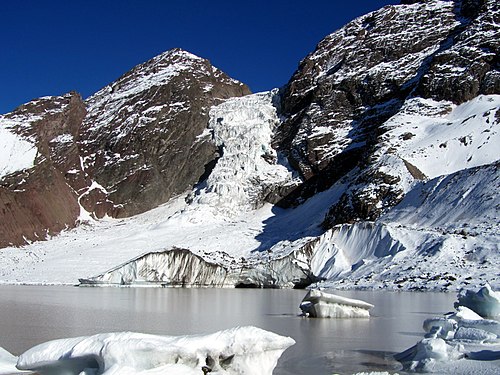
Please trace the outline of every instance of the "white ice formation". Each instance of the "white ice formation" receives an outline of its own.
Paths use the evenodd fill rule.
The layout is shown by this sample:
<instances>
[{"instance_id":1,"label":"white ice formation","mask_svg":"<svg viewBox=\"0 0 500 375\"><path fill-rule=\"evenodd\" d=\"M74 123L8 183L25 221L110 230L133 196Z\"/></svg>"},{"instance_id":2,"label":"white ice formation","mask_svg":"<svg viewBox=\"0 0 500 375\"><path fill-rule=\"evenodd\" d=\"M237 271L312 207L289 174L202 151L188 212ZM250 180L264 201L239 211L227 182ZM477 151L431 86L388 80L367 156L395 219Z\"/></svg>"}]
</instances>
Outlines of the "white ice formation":
<instances>
[{"instance_id":1,"label":"white ice formation","mask_svg":"<svg viewBox=\"0 0 500 375\"><path fill-rule=\"evenodd\" d=\"M449 373L451 369L456 373L457 369L462 373L467 373L472 368L481 369L480 374L492 374L497 373L500 362L500 321L491 319L484 319L471 309L462 305L462 301L470 302L469 298L463 300L462 295L473 296L482 295L486 289L490 294L496 294L488 287L482 287L479 292L469 291L459 295L459 301L455 304L456 312L447 314L443 317L438 317L425 320L423 326L426 333L424 338L414 346L395 356L398 361L402 362L406 369L421 371L428 371ZM497 302L487 302L488 306L494 306ZM484 308L483 301L478 305Z\"/></svg>"},{"instance_id":2,"label":"white ice formation","mask_svg":"<svg viewBox=\"0 0 500 375\"><path fill-rule=\"evenodd\" d=\"M369 311L374 306L371 304L360 300L352 299L333 294L320 291L316 289L312 289L307 294L300 305L300 307L304 315L308 317L323 318L367 318L370 316Z\"/></svg>"},{"instance_id":3,"label":"white ice formation","mask_svg":"<svg viewBox=\"0 0 500 375\"><path fill-rule=\"evenodd\" d=\"M278 90L269 91L227 100L221 104L210 109L210 118L209 129L212 133L214 143L222 149L222 154L212 172L208 178L205 186L196 193L195 203L206 204L211 207L216 207L218 212L231 215L243 211L262 206L265 196L272 190L273 186L279 186L292 179L291 173L285 166L278 163L278 156L276 152L271 146L272 135L279 122L276 109L273 102Z\"/></svg>"},{"instance_id":4,"label":"white ice formation","mask_svg":"<svg viewBox=\"0 0 500 375\"><path fill-rule=\"evenodd\" d=\"M55 340L35 346L19 356L16 369L33 371L41 375L157 375L200 375L208 373L216 375L240 374L245 375L271 375L281 354L296 341L292 339L253 327L239 327L203 336L160 336L128 332L101 334L90 336ZM0 367L0 374L14 374L8 368Z\"/></svg>"},{"instance_id":5,"label":"white ice formation","mask_svg":"<svg viewBox=\"0 0 500 375\"><path fill-rule=\"evenodd\" d=\"M481 316L481 317L499 319L500 317L500 293L492 290L489 284L487 284L477 291L467 290L462 291L458 296L457 306L464 306L469 308Z\"/></svg>"},{"instance_id":6,"label":"white ice formation","mask_svg":"<svg viewBox=\"0 0 500 375\"><path fill-rule=\"evenodd\" d=\"M8 352L4 349L0 347L0 374L8 374L8 375L12 374L19 373L19 371L16 367L17 357Z\"/></svg>"}]
</instances>

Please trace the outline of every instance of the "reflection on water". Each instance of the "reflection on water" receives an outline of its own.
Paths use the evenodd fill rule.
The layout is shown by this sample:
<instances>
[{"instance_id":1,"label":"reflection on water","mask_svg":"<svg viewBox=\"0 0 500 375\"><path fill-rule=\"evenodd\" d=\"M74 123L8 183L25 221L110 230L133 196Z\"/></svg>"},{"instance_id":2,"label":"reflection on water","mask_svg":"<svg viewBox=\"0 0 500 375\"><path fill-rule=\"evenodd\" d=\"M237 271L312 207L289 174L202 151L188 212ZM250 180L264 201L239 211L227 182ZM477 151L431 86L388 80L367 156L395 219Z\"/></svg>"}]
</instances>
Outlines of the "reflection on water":
<instances>
[{"instance_id":1,"label":"reflection on water","mask_svg":"<svg viewBox=\"0 0 500 375\"><path fill-rule=\"evenodd\" d=\"M421 335L423 320L428 317L441 315L452 308L455 296L451 294L431 293L407 293L354 291L337 293L351 298L362 299L375 305L370 319L308 319L300 317L299 304L306 292L298 290L218 289L96 288L9 286L0 286L0 346L16 354L47 340L106 332L129 331L168 335L203 334L238 326L252 325L283 335L292 337L298 342L284 353L274 373L282 375L311 373L315 374L350 373L358 371L399 369L398 364L392 360L392 354L414 345Z\"/></svg>"}]
</instances>

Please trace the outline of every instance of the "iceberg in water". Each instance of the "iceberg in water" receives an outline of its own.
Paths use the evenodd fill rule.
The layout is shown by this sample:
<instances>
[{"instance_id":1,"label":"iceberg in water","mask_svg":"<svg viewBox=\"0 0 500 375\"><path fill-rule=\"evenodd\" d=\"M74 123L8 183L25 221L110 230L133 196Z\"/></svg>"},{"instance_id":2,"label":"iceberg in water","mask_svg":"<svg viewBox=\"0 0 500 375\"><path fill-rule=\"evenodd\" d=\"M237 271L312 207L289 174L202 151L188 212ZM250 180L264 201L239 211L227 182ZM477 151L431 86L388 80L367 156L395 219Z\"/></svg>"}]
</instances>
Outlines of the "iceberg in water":
<instances>
[{"instance_id":1,"label":"iceberg in water","mask_svg":"<svg viewBox=\"0 0 500 375\"><path fill-rule=\"evenodd\" d=\"M366 318L370 316L369 311L373 306L372 304L359 300L352 299L314 289L309 291L300 304L300 308L305 316L319 318Z\"/></svg>"},{"instance_id":2,"label":"iceberg in water","mask_svg":"<svg viewBox=\"0 0 500 375\"><path fill-rule=\"evenodd\" d=\"M17 374L17 373L21 374L22 372L18 371L16 367L17 357L8 352L4 349L0 347L0 374L4 374L8 375L13 374Z\"/></svg>"},{"instance_id":3,"label":"iceberg in water","mask_svg":"<svg viewBox=\"0 0 500 375\"><path fill-rule=\"evenodd\" d=\"M424 321L423 328L426 333L424 338L414 346L394 356L402 363L405 369L421 371L454 372L458 369L463 369L466 374L471 367L471 361L475 361L474 366L481 368L481 374L497 374L500 361L500 322L493 319L485 319L480 315L487 316L495 312L498 307L493 297L499 293L492 291L489 286L482 288L479 292L469 291L461 292L455 305L456 312L447 314L443 317L430 318Z\"/></svg>"},{"instance_id":4,"label":"iceberg in water","mask_svg":"<svg viewBox=\"0 0 500 375\"><path fill-rule=\"evenodd\" d=\"M191 336L161 336L128 332L100 334L92 336L55 340L35 346L19 356L16 369L33 371L41 375L149 375L159 374L166 375L172 374L179 375L195 374L200 375L209 373L214 375L245 374L271 374L279 358L286 349L296 342L292 339L253 327L239 327L207 335ZM14 372L4 372L10 374Z\"/></svg>"},{"instance_id":5,"label":"iceberg in water","mask_svg":"<svg viewBox=\"0 0 500 375\"><path fill-rule=\"evenodd\" d=\"M500 293L492 290L490 286L487 284L477 291L467 290L462 291L458 296L458 300L455 304L455 307L460 306L465 306L472 310L484 318L500 318Z\"/></svg>"}]
</instances>

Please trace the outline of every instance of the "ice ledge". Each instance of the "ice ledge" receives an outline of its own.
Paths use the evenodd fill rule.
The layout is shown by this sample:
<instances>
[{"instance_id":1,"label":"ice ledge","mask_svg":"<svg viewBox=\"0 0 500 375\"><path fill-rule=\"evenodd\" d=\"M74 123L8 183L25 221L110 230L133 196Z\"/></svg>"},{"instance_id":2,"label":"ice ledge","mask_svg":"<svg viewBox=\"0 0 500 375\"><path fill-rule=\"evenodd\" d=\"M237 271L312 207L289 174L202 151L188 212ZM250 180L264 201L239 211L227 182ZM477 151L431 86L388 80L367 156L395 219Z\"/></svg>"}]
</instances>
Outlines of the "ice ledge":
<instances>
[{"instance_id":1,"label":"ice ledge","mask_svg":"<svg viewBox=\"0 0 500 375\"><path fill-rule=\"evenodd\" d=\"M279 358L286 349L296 343L293 339L254 327L248 326L235 328L201 336L161 336L130 332L108 333L91 336L55 340L41 344L30 349L20 356L17 363L17 369L33 371L41 375L63 374L68 375L113 375L120 374L137 375L160 374L164 375L175 374L221 374L271 375Z\"/></svg>"}]
</instances>

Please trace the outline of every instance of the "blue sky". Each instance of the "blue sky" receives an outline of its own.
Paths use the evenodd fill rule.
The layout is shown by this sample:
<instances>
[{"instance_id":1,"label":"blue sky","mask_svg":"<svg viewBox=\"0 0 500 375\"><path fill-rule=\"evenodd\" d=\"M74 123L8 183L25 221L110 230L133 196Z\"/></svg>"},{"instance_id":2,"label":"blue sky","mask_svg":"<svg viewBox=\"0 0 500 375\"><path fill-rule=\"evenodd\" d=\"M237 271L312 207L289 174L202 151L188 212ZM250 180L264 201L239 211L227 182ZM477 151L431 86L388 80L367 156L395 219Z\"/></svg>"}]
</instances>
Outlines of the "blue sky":
<instances>
[{"instance_id":1,"label":"blue sky","mask_svg":"<svg viewBox=\"0 0 500 375\"><path fill-rule=\"evenodd\" d=\"M34 98L47 95L59 95L72 90L79 92L85 98L119 77L134 66L171 48L180 47L208 60L231 76L244 82L256 93L286 84L301 59L311 52L322 38L356 17L389 4L398 4L400 0L367 0L345 1L321 0L268 0L242 1L214 0L210 1L194 0L173 1L149 0L19 0L2 2L0 17L0 113L5 113Z\"/></svg>"}]
</instances>

